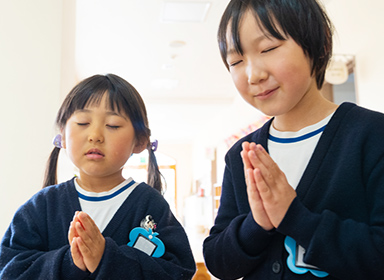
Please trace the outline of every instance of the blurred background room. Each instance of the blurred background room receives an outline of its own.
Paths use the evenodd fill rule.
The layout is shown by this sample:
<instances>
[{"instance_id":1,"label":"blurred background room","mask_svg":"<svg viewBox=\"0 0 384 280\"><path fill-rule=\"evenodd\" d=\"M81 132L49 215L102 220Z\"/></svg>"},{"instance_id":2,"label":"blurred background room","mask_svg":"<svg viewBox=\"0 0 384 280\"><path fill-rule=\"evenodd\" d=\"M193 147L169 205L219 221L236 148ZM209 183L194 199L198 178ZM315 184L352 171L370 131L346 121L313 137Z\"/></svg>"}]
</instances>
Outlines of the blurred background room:
<instances>
[{"instance_id":1,"label":"blurred background room","mask_svg":"<svg viewBox=\"0 0 384 280\"><path fill-rule=\"evenodd\" d=\"M219 54L216 38L218 23L229 0L18 0L10 1L0 0L0 78L1 86L0 119L1 125L0 149L0 232L2 237L17 208L41 188L46 161L53 146L52 139L57 132L54 126L55 115L65 96L77 82L94 74L115 73L134 85L146 102L153 139L160 141L157 153L158 163L167 183L166 198L180 222L185 226L197 263L203 264L202 243L212 225L219 204L225 153L236 140L261 126L268 118L244 102L237 92ZM334 40L334 57L327 73L324 94L336 103L349 101L384 113L384 98L381 66L384 62L382 53L384 22L383 18L384 2L379 0L364 1L354 0L322 0L336 29ZM133 177L136 181L145 180L146 170L146 154L139 154L127 161L126 177ZM59 178L62 182L69 179L77 172L61 152Z\"/></svg>"}]
</instances>

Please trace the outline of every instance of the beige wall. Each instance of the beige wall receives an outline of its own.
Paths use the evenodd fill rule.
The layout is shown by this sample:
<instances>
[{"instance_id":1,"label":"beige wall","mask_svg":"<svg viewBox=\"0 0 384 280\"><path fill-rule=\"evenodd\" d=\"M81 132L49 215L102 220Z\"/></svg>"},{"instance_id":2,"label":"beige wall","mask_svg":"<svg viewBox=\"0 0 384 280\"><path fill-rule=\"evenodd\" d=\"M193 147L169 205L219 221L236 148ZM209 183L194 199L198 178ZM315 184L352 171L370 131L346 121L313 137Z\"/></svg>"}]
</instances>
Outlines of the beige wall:
<instances>
[{"instance_id":1,"label":"beige wall","mask_svg":"<svg viewBox=\"0 0 384 280\"><path fill-rule=\"evenodd\" d=\"M1 90L0 115L1 127L0 150L0 232L1 236L8 225L16 209L42 186L42 175L45 167L45 163L52 146L50 144L53 133L53 122L59 101L60 83L62 13L62 1L56 0L19 0L15 1L0 1L1 16L0 21L0 72Z\"/></svg>"}]
</instances>

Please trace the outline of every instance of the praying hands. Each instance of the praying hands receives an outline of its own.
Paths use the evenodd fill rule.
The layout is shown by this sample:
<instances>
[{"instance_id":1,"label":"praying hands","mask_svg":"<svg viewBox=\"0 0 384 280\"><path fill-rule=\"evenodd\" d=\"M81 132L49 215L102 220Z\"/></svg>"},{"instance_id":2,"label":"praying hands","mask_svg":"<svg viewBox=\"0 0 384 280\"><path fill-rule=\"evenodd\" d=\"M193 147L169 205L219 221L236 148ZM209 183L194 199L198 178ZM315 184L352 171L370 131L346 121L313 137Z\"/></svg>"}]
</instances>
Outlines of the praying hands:
<instances>
[{"instance_id":1,"label":"praying hands","mask_svg":"<svg viewBox=\"0 0 384 280\"><path fill-rule=\"evenodd\" d=\"M257 145L253 143L244 142L242 145L243 149L241 153L244 166L244 171L246 180L248 199L254 220L263 228L268 231L278 227L285 215L290 205L296 196L296 192L289 184L284 173L280 169L261 145Z\"/></svg>"},{"instance_id":2,"label":"praying hands","mask_svg":"<svg viewBox=\"0 0 384 280\"><path fill-rule=\"evenodd\" d=\"M97 226L94 222L89 215L83 212L76 212L73 220L70 225L68 236L69 243L71 247L71 253L74 264L79 268L84 271L88 271L92 273L96 270L100 262L104 252L105 246L105 240L103 236L100 232Z\"/></svg>"}]
</instances>

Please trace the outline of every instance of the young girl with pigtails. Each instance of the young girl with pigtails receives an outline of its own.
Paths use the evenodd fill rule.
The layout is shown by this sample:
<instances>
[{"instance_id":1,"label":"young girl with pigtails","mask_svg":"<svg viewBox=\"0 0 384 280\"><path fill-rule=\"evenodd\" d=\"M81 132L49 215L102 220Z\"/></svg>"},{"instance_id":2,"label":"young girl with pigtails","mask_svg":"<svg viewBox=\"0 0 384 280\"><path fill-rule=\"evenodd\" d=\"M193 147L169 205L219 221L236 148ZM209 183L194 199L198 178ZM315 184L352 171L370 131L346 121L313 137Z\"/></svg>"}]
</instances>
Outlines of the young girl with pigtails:
<instances>
[{"instance_id":1,"label":"young girl with pigtails","mask_svg":"<svg viewBox=\"0 0 384 280\"><path fill-rule=\"evenodd\" d=\"M140 96L133 86L123 79L113 74L91 76L74 87L64 101L58 113L56 123L61 133L54 140L55 147L52 152L48 163L44 188L18 209L1 242L0 255L0 279L191 279L195 271L195 265L187 237L182 227L172 213L161 193L162 189L159 171L154 153L157 147L157 141L151 143L147 117L145 106ZM146 148L149 154L148 184L135 182L132 178L126 179L122 176L123 167L132 154L142 152ZM69 158L79 171L78 176L66 182L57 184L56 173L58 154L64 148Z\"/></svg>"}]
</instances>

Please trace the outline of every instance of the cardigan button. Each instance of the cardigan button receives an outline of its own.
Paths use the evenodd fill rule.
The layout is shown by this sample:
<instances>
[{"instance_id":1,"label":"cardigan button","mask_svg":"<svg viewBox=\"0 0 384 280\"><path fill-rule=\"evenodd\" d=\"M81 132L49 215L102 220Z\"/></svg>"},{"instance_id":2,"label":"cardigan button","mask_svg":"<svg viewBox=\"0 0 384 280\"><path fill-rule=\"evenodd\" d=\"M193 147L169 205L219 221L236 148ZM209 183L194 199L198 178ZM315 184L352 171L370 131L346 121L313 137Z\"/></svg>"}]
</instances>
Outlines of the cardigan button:
<instances>
[{"instance_id":1,"label":"cardigan button","mask_svg":"<svg viewBox=\"0 0 384 280\"><path fill-rule=\"evenodd\" d=\"M278 274L281 270L281 264L277 261L275 261L272 265L272 271L276 274Z\"/></svg>"}]
</instances>

